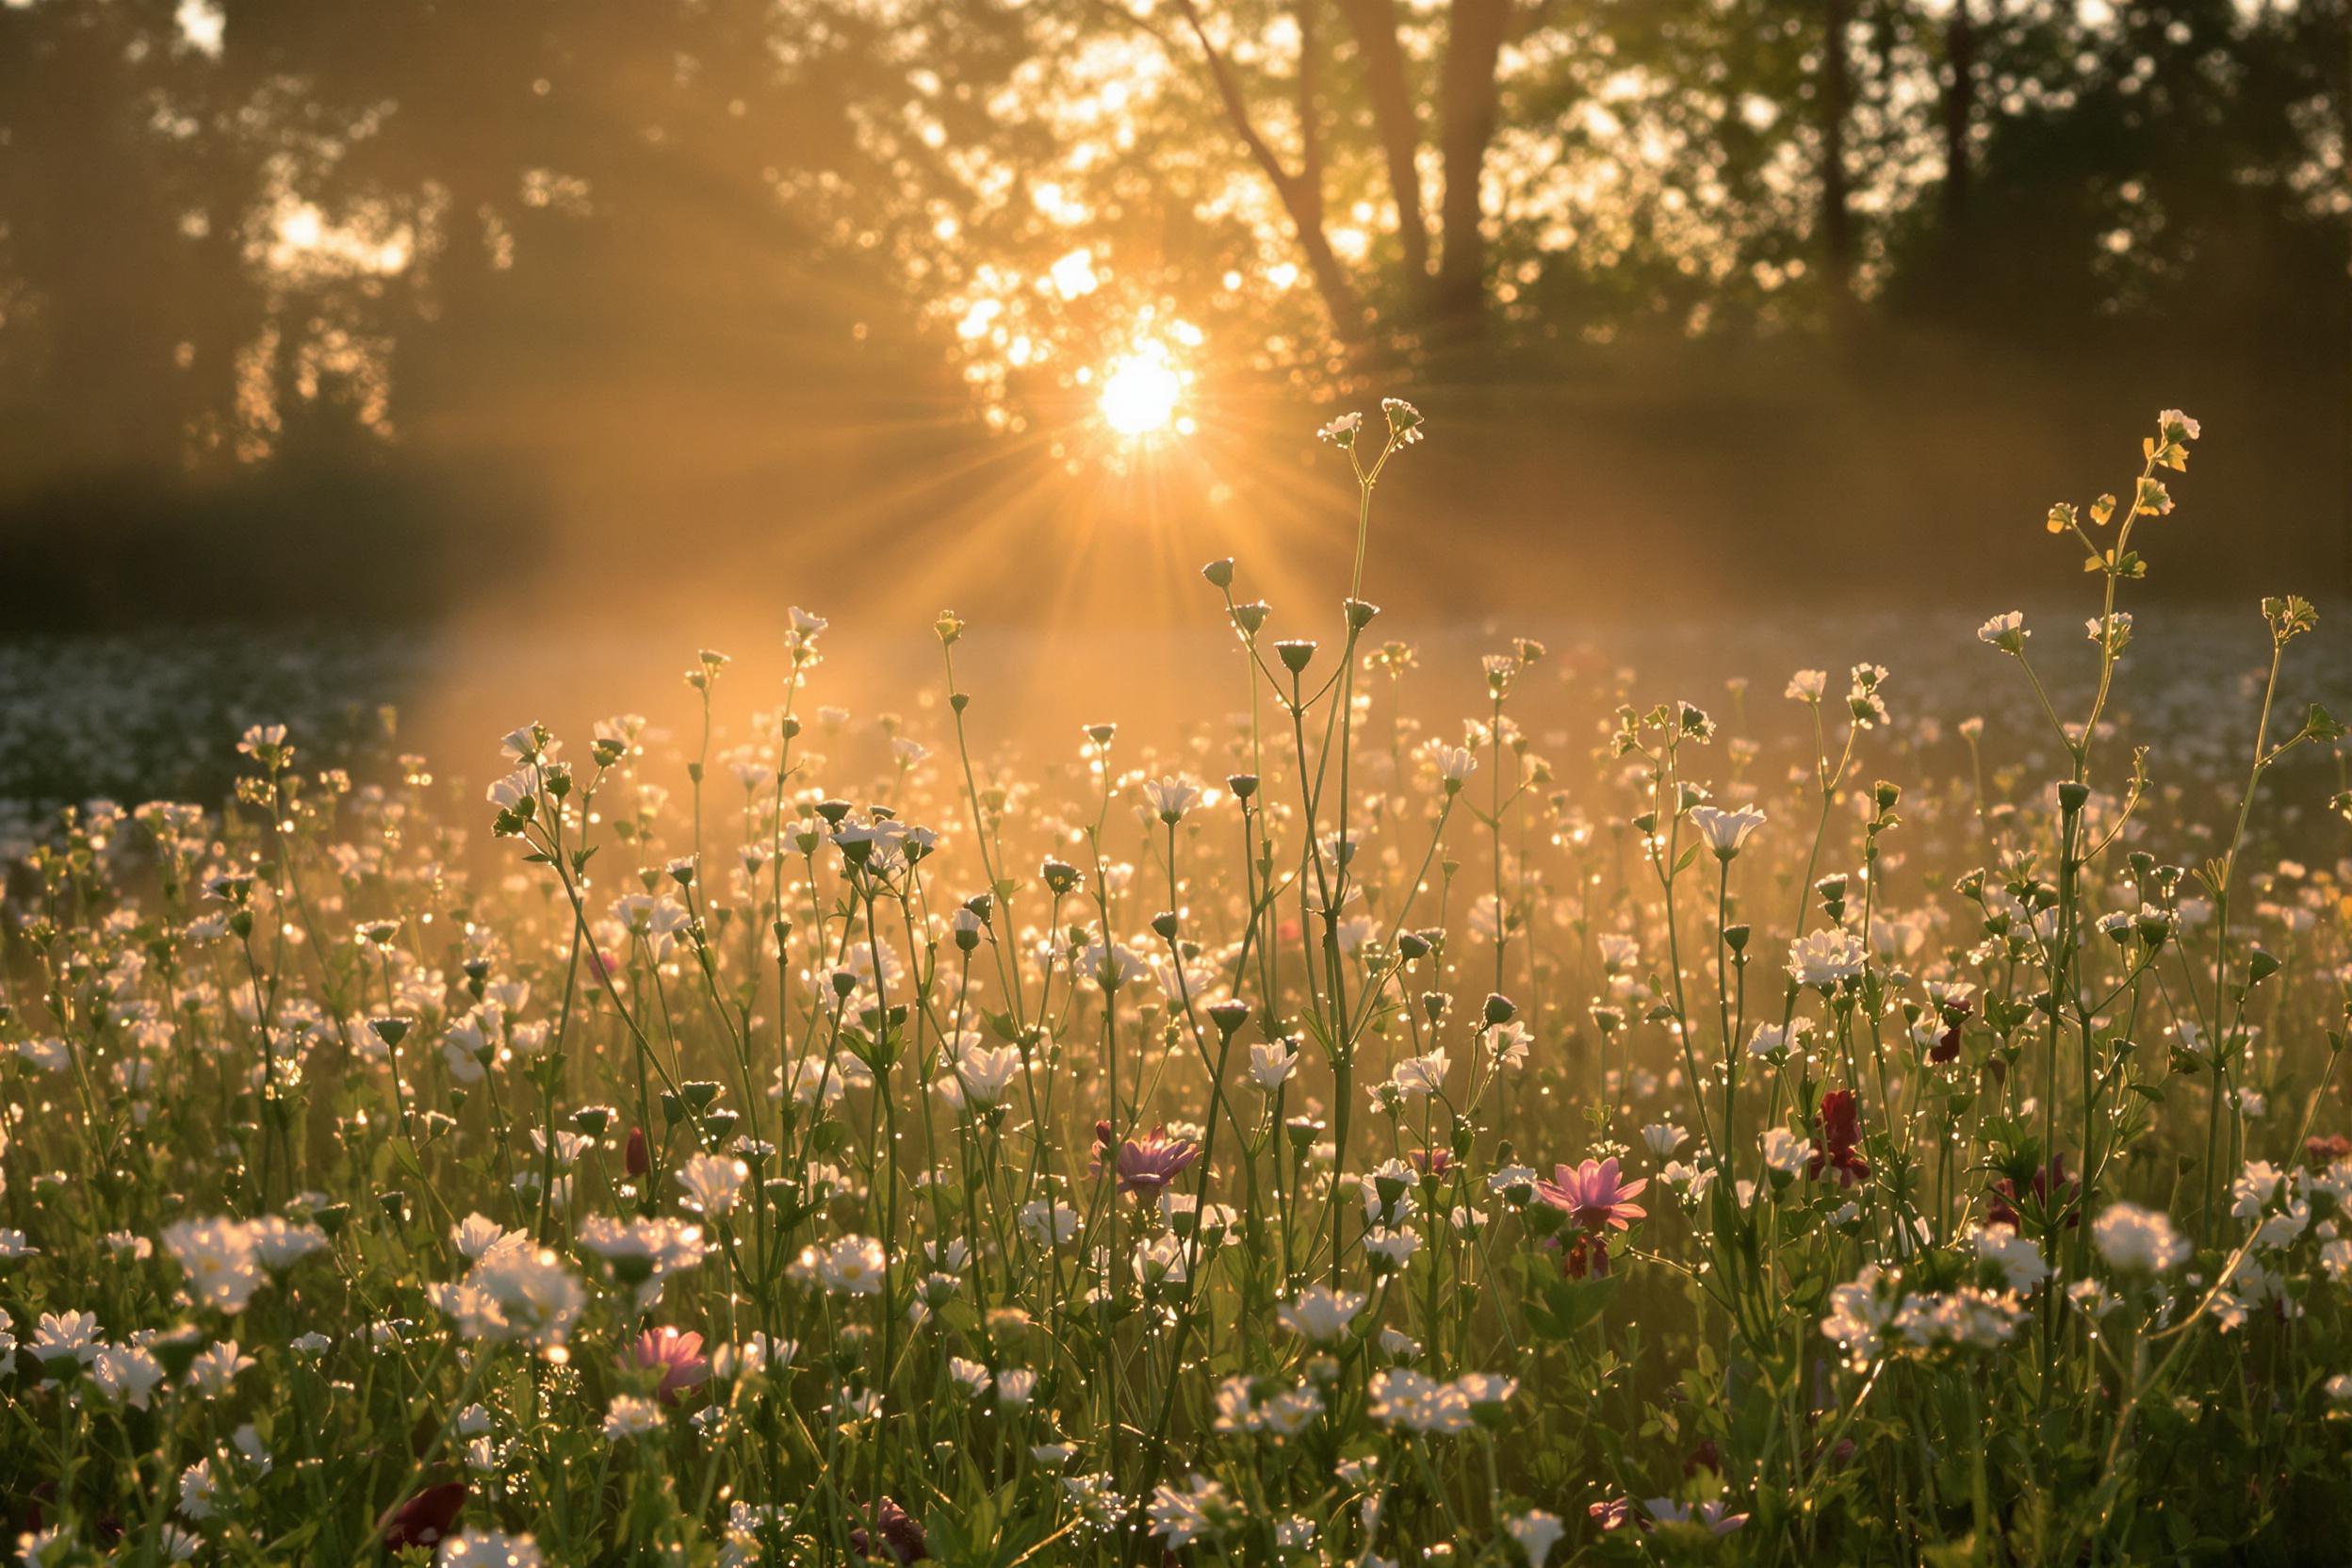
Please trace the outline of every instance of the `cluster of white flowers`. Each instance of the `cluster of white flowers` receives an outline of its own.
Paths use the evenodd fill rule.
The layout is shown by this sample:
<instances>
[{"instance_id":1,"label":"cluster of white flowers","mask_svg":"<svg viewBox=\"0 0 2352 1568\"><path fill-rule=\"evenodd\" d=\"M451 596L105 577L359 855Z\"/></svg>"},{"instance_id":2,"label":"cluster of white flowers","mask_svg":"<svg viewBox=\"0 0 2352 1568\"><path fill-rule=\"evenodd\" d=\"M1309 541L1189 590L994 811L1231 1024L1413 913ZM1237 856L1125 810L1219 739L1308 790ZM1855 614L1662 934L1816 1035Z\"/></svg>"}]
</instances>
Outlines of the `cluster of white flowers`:
<instances>
[{"instance_id":1,"label":"cluster of white flowers","mask_svg":"<svg viewBox=\"0 0 2352 1568\"><path fill-rule=\"evenodd\" d=\"M586 1289L551 1250L518 1246L491 1248L458 1282L432 1285L428 1292L435 1306L450 1317L463 1337L478 1341L524 1344L549 1350L562 1347L585 1306Z\"/></svg>"},{"instance_id":2,"label":"cluster of white flowers","mask_svg":"<svg viewBox=\"0 0 2352 1568\"><path fill-rule=\"evenodd\" d=\"M2153 1276L2168 1272L2187 1257L2191 1247L2165 1214L2127 1202L2112 1203L2094 1223L2093 1241L2103 1259L2114 1268L2123 1273Z\"/></svg>"},{"instance_id":3,"label":"cluster of white flowers","mask_svg":"<svg viewBox=\"0 0 2352 1568\"><path fill-rule=\"evenodd\" d=\"M1900 1273L1874 1264L1865 1266L1853 1280L1831 1289L1828 1313L1818 1326L1824 1336L1838 1346L1849 1367L1865 1370L1891 1347L1923 1354L1945 1350L1987 1349L2007 1342L2025 1319L2025 1309L2015 1293L1968 1286L1950 1290L1905 1294Z\"/></svg>"},{"instance_id":4,"label":"cluster of white flowers","mask_svg":"<svg viewBox=\"0 0 2352 1568\"><path fill-rule=\"evenodd\" d=\"M201 1304L231 1315L243 1312L269 1271L284 1268L327 1245L327 1237L314 1225L293 1223L273 1216L245 1221L227 1217L179 1221L164 1229L161 1240L187 1273L191 1296Z\"/></svg>"},{"instance_id":5,"label":"cluster of white flowers","mask_svg":"<svg viewBox=\"0 0 2352 1568\"><path fill-rule=\"evenodd\" d=\"M1374 1374L1369 1385L1371 1417L1389 1427L1433 1434L1458 1433L1476 1424L1481 1413L1497 1413L1515 1394L1519 1385L1515 1378L1493 1374L1469 1374L1450 1380L1436 1380L1412 1367L1389 1367Z\"/></svg>"}]
</instances>

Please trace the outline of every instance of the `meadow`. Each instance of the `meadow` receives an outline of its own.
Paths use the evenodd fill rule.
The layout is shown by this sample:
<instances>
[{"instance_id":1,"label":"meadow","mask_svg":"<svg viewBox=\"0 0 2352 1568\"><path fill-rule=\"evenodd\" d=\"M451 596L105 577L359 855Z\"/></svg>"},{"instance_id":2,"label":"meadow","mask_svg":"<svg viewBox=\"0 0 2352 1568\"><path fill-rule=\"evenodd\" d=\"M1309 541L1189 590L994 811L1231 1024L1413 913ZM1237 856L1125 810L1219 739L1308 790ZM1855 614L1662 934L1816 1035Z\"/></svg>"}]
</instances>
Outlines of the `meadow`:
<instances>
[{"instance_id":1,"label":"meadow","mask_svg":"<svg viewBox=\"0 0 2352 1568\"><path fill-rule=\"evenodd\" d=\"M1231 657L1189 664L1190 721L1042 734L966 678L991 629L940 613L929 676L884 710L838 706L823 614L777 607L786 679L753 685L719 649L694 652L663 708L559 735L529 716L456 759L405 753L367 655L270 685L233 650L187 693L39 652L0 662L9 792L30 800L96 776L117 796L0 821L0 1537L24 1564L841 1564L2283 1563L2338 1560L2352 1519L2352 1102L2339 1068L2352 1017L2352 803L2344 642L2293 588L2221 618L2148 597L2174 536L2197 527L2193 417L2164 410L2109 483L2014 525L2046 538L2048 572L1955 640L1895 611L1871 659L1665 688L1606 648L1507 635L1415 646L1381 621L1380 479L1446 431L1395 399L1319 431L1333 502L1356 516L1355 568L1318 606L1261 601L1245 559L1202 567L1200 613ZM1476 662L1478 702L1432 715L1438 661ZM1670 564L1633 611L1673 619Z\"/></svg>"}]
</instances>

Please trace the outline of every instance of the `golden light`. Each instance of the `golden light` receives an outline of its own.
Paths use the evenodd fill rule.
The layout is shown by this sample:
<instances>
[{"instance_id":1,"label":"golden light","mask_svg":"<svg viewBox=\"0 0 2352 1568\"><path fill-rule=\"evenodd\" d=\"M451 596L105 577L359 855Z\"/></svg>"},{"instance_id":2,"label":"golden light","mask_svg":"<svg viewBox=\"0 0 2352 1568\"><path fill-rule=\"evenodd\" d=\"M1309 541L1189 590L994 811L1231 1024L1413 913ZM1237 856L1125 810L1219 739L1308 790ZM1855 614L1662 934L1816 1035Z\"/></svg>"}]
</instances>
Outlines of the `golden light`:
<instances>
[{"instance_id":1,"label":"golden light","mask_svg":"<svg viewBox=\"0 0 2352 1568\"><path fill-rule=\"evenodd\" d=\"M1132 437L1156 433L1177 424L1176 415L1183 390L1183 379L1168 362L1166 350L1155 345L1108 364L1098 406L1114 432Z\"/></svg>"}]
</instances>

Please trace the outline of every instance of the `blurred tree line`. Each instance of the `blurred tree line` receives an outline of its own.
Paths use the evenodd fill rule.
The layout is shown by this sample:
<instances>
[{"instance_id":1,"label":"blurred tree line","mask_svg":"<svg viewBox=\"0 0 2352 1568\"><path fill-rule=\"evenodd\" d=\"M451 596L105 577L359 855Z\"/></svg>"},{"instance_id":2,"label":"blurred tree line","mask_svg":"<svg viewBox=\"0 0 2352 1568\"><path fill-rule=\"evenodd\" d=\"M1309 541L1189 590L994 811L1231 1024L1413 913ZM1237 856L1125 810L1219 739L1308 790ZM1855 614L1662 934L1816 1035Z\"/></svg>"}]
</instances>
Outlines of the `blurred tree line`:
<instances>
[{"instance_id":1,"label":"blurred tree line","mask_svg":"<svg viewBox=\"0 0 2352 1568\"><path fill-rule=\"evenodd\" d=\"M1522 384L1610 358L1705 368L1710 346L1862 358L1897 340L2111 363L2152 340L2340 395L2348 334L2347 25L2343 0L0 0L0 540L15 562L0 611L49 622L135 613L170 596L291 596L392 613L467 573L511 571L578 514L652 521L771 513L777 489L851 508L873 472L937 463L942 484L1025 437L1065 461L1106 364L1148 350L1233 420L1347 384ZM646 546L611 532L616 566Z\"/></svg>"}]
</instances>

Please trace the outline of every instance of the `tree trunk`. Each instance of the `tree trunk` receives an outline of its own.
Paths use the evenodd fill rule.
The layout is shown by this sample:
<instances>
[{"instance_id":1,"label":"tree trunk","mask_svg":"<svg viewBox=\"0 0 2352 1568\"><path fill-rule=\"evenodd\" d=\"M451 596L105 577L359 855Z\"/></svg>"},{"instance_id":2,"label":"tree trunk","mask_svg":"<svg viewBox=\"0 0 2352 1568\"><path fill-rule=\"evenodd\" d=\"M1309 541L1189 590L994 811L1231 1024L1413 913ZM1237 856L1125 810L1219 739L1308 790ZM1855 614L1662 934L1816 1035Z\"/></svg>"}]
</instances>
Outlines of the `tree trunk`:
<instances>
[{"instance_id":1,"label":"tree trunk","mask_svg":"<svg viewBox=\"0 0 2352 1568\"><path fill-rule=\"evenodd\" d=\"M1942 202L1947 225L1956 226L1967 207L1971 175L1969 138L1975 111L1976 41L1968 0L1955 0L1946 30L1946 62L1950 76L1944 99L1946 170Z\"/></svg>"},{"instance_id":2,"label":"tree trunk","mask_svg":"<svg viewBox=\"0 0 2352 1568\"><path fill-rule=\"evenodd\" d=\"M1818 100L1821 118L1821 224L1823 261L1833 311L1842 313L1852 301L1854 240L1846 160L1847 123L1851 110L1852 88L1849 51L1850 0L1826 0L1824 35L1821 60Z\"/></svg>"},{"instance_id":3,"label":"tree trunk","mask_svg":"<svg viewBox=\"0 0 2352 1568\"><path fill-rule=\"evenodd\" d=\"M1209 38L1196 0L1180 0L1184 20L1204 57L1212 84L1234 134L1276 191L1294 228L1311 275L1330 315L1337 336L1351 344L1364 339L1367 324L1363 305L1330 243L1326 224L1309 81L1302 95L1302 128L1307 151L1302 172L1290 172L1257 125L1233 68ZM1311 50L1312 35L1301 41Z\"/></svg>"},{"instance_id":4,"label":"tree trunk","mask_svg":"<svg viewBox=\"0 0 2352 1568\"><path fill-rule=\"evenodd\" d=\"M1368 98L1396 209L1403 265L1410 282L1418 286L1428 279L1431 249L1417 159L1420 133L1398 34L1395 0L1339 0L1340 9L1358 45Z\"/></svg>"},{"instance_id":5,"label":"tree trunk","mask_svg":"<svg viewBox=\"0 0 2352 1568\"><path fill-rule=\"evenodd\" d=\"M1498 103L1497 64L1510 22L1510 0L1454 0L1440 89L1440 145L1445 180L1441 204L1442 249L1433 296L1434 313L1439 318L1466 323L1482 314L1487 280L1486 246L1483 232L1482 173L1487 152L1496 128Z\"/></svg>"}]
</instances>

